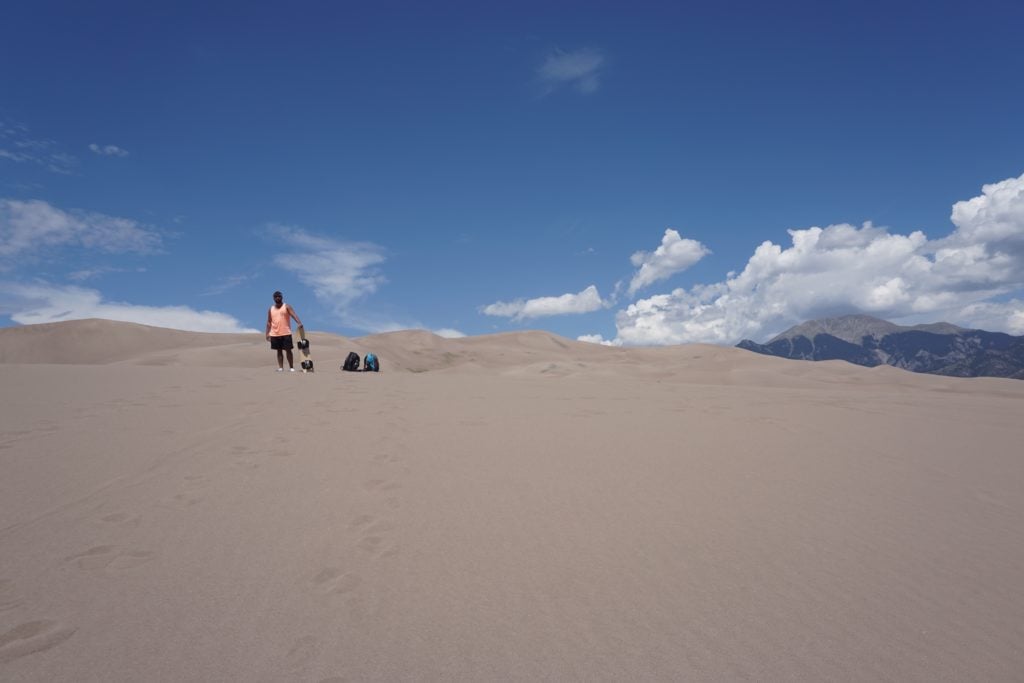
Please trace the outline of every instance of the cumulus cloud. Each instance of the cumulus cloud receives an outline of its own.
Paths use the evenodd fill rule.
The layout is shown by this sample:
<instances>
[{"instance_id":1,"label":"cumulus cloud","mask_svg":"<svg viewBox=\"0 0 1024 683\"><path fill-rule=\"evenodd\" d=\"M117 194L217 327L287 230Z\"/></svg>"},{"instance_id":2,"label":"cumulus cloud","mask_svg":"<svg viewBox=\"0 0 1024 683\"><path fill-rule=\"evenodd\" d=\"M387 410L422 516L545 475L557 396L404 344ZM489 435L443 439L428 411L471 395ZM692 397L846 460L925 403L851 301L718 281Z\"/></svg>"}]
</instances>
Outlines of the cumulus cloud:
<instances>
[{"instance_id":1,"label":"cumulus cloud","mask_svg":"<svg viewBox=\"0 0 1024 683\"><path fill-rule=\"evenodd\" d=\"M579 341L591 343L608 346L621 346L622 342L619 340L605 340L601 334L590 334L588 335L581 335L577 337L577 341Z\"/></svg>"},{"instance_id":2,"label":"cumulus cloud","mask_svg":"<svg viewBox=\"0 0 1024 683\"><path fill-rule=\"evenodd\" d=\"M0 261L27 254L36 255L43 249L71 246L117 253L129 252L150 253L157 251L161 245L161 237L155 230L134 220L85 211L64 211L40 200L26 200L0 199Z\"/></svg>"},{"instance_id":3,"label":"cumulus cloud","mask_svg":"<svg viewBox=\"0 0 1024 683\"><path fill-rule=\"evenodd\" d=\"M698 241L682 238L676 230L666 229L660 246L652 252L638 251L632 255L631 262L638 269L631 279L628 290L631 297L639 290L689 268L711 252Z\"/></svg>"},{"instance_id":4,"label":"cumulus cloud","mask_svg":"<svg viewBox=\"0 0 1024 683\"><path fill-rule=\"evenodd\" d=\"M953 316L963 326L974 329L1004 331L1013 335L1024 335L1024 301L1015 298L1005 302L985 302L970 304L962 308Z\"/></svg>"},{"instance_id":5,"label":"cumulus cloud","mask_svg":"<svg viewBox=\"0 0 1024 683\"><path fill-rule=\"evenodd\" d=\"M802 320L854 312L866 313L893 320L943 320L972 327L972 321L984 322L989 330L1020 331L1024 308L1019 298L998 304L990 302L995 297L1005 297L1024 288L1024 175L983 187L981 195L954 205L951 218L956 229L946 238L931 240L920 230L904 236L867 223L859 227L843 224L789 231L791 243L787 248L767 241L758 246L742 271L717 283L676 290L637 301L616 315L618 340L627 344L661 344L699 342L732 344L742 338L765 339Z\"/></svg>"},{"instance_id":6,"label":"cumulus cloud","mask_svg":"<svg viewBox=\"0 0 1024 683\"><path fill-rule=\"evenodd\" d=\"M298 228L285 226L271 226L269 231L284 252L279 254L273 259L278 266L295 274L302 283L310 287L318 298L338 313L346 311L353 301L373 293L386 279L377 267L386 260L383 248L374 244L362 242L345 242L312 234Z\"/></svg>"},{"instance_id":7,"label":"cumulus cloud","mask_svg":"<svg viewBox=\"0 0 1024 683\"><path fill-rule=\"evenodd\" d=\"M591 312L603 308L606 304L601 298L596 286L591 285L579 293L569 293L558 296L541 297L532 299L520 299L509 302L498 302L485 306L480 310L486 315L511 318L515 320L570 314L578 314Z\"/></svg>"},{"instance_id":8,"label":"cumulus cloud","mask_svg":"<svg viewBox=\"0 0 1024 683\"><path fill-rule=\"evenodd\" d=\"M233 316L215 311L197 310L184 306L150 306L104 301L99 291L73 286L61 286L43 283L2 282L5 299L0 305L0 311L10 316L13 321L22 324L33 324L92 318L129 322L174 329L201 332L257 333L262 331L245 327Z\"/></svg>"},{"instance_id":9,"label":"cumulus cloud","mask_svg":"<svg viewBox=\"0 0 1024 683\"><path fill-rule=\"evenodd\" d=\"M110 156L123 157L128 156L129 152L115 145L99 145L94 143L89 145L89 149L95 154L103 156Z\"/></svg>"},{"instance_id":10,"label":"cumulus cloud","mask_svg":"<svg viewBox=\"0 0 1024 683\"><path fill-rule=\"evenodd\" d=\"M544 63L539 67L537 72L540 79L547 87L549 92L563 86L571 87L584 94L589 94L597 91L600 86L599 69L605 63L605 58L599 51L592 49L583 49L572 52L558 51L548 56Z\"/></svg>"},{"instance_id":11,"label":"cumulus cloud","mask_svg":"<svg viewBox=\"0 0 1024 683\"><path fill-rule=\"evenodd\" d=\"M68 174L73 172L78 162L75 157L60 151L55 141L33 137L27 126L9 121L0 121L0 158L14 162L35 164L55 173Z\"/></svg>"}]
</instances>

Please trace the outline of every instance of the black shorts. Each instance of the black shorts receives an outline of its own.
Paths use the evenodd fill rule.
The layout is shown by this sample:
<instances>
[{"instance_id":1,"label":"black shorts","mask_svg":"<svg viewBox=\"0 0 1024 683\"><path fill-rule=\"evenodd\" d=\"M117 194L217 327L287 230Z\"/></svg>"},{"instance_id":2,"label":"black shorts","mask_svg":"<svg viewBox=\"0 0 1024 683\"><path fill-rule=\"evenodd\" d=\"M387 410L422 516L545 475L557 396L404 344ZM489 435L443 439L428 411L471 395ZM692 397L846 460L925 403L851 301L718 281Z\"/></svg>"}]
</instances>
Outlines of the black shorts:
<instances>
[{"instance_id":1,"label":"black shorts","mask_svg":"<svg viewBox=\"0 0 1024 683\"><path fill-rule=\"evenodd\" d=\"M271 350L293 350L293 340L292 335L277 336L271 336L270 340Z\"/></svg>"}]
</instances>

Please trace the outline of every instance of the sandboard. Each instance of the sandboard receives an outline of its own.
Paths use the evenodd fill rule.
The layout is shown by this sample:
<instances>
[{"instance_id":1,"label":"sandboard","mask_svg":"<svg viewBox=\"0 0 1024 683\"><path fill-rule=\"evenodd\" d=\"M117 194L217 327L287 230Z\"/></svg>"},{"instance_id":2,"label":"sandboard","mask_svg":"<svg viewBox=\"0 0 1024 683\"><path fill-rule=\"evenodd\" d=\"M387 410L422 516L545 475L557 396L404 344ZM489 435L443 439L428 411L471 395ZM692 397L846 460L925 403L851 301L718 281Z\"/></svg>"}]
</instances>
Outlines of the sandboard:
<instances>
[{"instance_id":1,"label":"sandboard","mask_svg":"<svg viewBox=\"0 0 1024 683\"><path fill-rule=\"evenodd\" d=\"M304 328L301 324L297 329L299 339L297 343L297 347L302 355L302 359L300 365L304 373L308 372L312 373L314 370L313 362L310 355L310 343L306 336Z\"/></svg>"}]
</instances>

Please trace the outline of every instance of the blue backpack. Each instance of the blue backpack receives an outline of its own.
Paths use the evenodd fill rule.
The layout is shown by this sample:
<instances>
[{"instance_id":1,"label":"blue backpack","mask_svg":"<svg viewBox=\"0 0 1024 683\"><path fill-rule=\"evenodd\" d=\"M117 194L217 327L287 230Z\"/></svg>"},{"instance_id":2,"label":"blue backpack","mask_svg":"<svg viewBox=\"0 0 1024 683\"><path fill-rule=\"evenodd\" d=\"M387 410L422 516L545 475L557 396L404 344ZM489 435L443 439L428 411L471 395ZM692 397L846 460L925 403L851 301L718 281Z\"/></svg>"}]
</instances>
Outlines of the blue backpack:
<instances>
[{"instance_id":1,"label":"blue backpack","mask_svg":"<svg viewBox=\"0 0 1024 683\"><path fill-rule=\"evenodd\" d=\"M370 372L379 372L379 363L378 359L376 355L372 353L367 353L364 359L364 365L363 370Z\"/></svg>"}]
</instances>

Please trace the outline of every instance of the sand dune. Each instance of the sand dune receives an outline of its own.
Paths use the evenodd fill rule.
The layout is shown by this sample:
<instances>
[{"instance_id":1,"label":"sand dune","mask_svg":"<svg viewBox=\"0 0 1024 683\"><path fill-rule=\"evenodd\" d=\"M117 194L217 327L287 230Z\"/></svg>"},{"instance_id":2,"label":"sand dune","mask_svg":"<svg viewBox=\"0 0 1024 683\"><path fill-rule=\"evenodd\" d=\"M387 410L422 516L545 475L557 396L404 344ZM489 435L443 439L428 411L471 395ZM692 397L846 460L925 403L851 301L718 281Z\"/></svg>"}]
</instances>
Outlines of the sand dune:
<instances>
[{"instance_id":1,"label":"sand dune","mask_svg":"<svg viewBox=\"0 0 1024 683\"><path fill-rule=\"evenodd\" d=\"M0 329L0 681L668 680L1017 681L1024 679L1024 427L1024 383L1016 380L947 378L845 364L790 361L717 346L611 349L535 331L449 340L413 330L352 339L311 331L316 374L280 374L262 336L188 333L97 320ZM384 373L342 373L337 368L349 351L378 353Z\"/></svg>"}]
</instances>

